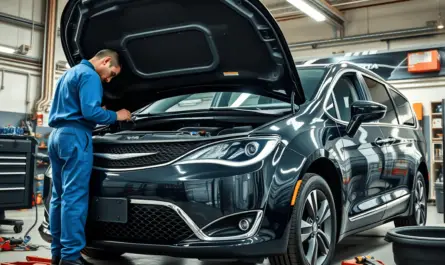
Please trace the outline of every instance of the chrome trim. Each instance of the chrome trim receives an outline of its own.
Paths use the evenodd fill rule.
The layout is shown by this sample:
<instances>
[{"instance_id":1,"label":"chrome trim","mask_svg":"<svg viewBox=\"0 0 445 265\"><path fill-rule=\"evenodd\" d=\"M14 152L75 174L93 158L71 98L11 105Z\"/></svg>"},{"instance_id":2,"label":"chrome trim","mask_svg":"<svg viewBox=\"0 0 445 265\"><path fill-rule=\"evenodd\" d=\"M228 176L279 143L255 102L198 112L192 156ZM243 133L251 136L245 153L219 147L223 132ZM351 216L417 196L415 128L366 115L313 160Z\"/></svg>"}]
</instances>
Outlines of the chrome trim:
<instances>
[{"instance_id":1,"label":"chrome trim","mask_svg":"<svg viewBox=\"0 0 445 265\"><path fill-rule=\"evenodd\" d=\"M26 157L8 157L0 156L0 160L26 160Z\"/></svg>"},{"instance_id":2,"label":"chrome trim","mask_svg":"<svg viewBox=\"0 0 445 265\"><path fill-rule=\"evenodd\" d=\"M207 236L202 230L221 219L238 214L247 213L252 211L238 213L230 215L225 216L216 220L212 222L200 229L192 219L179 207L174 204L168 202L151 200L131 199L130 202L131 204L154 205L158 205L167 207L175 211L199 239L205 241L216 241L239 240L249 238L256 234L260 226L262 220L263 214L263 210L257 210L256 218L250 230L243 234L235 236L219 237L215 237Z\"/></svg>"},{"instance_id":3,"label":"chrome trim","mask_svg":"<svg viewBox=\"0 0 445 265\"><path fill-rule=\"evenodd\" d=\"M149 156L157 154L159 152L154 152L150 153L132 153L120 154L102 153L93 153L93 155L99 157L111 160L117 160L134 158L146 156Z\"/></svg>"},{"instance_id":4,"label":"chrome trim","mask_svg":"<svg viewBox=\"0 0 445 265\"><path fill-rule=\"evenodd\" d=\"M11 162L7 163L0 163L0 166L15 166L22 165L26 165L26 163L16 162Z\"/></svg>"},{"instance_id":5,"label":"chrome trim","mask_svg":"<svg viewBox=\"0 0 445 265\"><path fill-rule=\"evenodd\" d=\"M380 206L365 212L349 218L349 221L354 222L359 220L373 215L386 210L386 204Z\"/></svg>"},{"instance_id":6,"label":"chrome trim","mask_svg":"<svg viewBox=\"0 0 445 265\"><path fill-rule=\"evenodd\" d=\"M380 206L368 211L349 218L349 221L354 222L361 219L371 216L380 212L384 211L388 208L390 208L395 207L395 206L408 200L410 200L409 199L411 195L410 194L406 194L406 195L384 204Z\"/></svg>"},{"instance_id":7,"label":"chrome trim","mask_svg":"<svg viewBox=\"0 0 445 265\"><path fill-rule=\"evenodd\" d=\"M194 149L173 160L166 163L149 166L136 167L124 168L106 168L93 166L93 169L104 171L115 172L131 171L138 170L153 168L161 167L173 164L187 156L197 151L208 147L214 145L226 142L240 140L256 140L254 139L263 140L277 140L277 145L281 138L282 137L271 135L269 136L250 136L244 137L230 138L222 140L209 143ZM149 142L144 142L147 143L151 143ZM170 142L166 142L164 143L168 143Z\"/></svg>"},{"instance_id":8,"label":"chrome trim","mask_svg":"<svg viewBox=\"0 0 445 265\"><path fill-rule=\"evenodd\" d=\"M25 190L25 188L23 187L16 187L12 188L0 188L0 191L10 191L21 190Z\"/></svg>"},{"instance_id":9,"label":"chrome trim","mask_svg":"<svg viewBox=\"0 0 445 265\"><path fill-rule=\"evenodd\" d=\"M0 175L22 175L26 174L26 172L0 172Z\"/></svg>"},{"instance_id":10,"label":"chrome trim","mask_svg":"<svg viewBox=\"0 0 445 265\"><path fill-rule=\"evenodd\" d=\"M404 195L394 200L387 203L387 208L392 208L398 205L399 204L403 203L410 199L411 194L407 194L405 195Z\"/></svg>"},{"instance_id":11,"label":"chrome trim","mask_svg":"<svg viewBox=\"0 0 445 265\"><path fill-rule=\"evenodd\" d=\"M263 211L261 210L248 210L250 211L246 211L229 214L222 217L218 218L211 222L201 228L201 230L204 230L214 224L226 218L232 217L238 215L253 213L257 213L257 217L255 218L258 218L258 215L262 214Z\"/></svg>"}]
</instances>

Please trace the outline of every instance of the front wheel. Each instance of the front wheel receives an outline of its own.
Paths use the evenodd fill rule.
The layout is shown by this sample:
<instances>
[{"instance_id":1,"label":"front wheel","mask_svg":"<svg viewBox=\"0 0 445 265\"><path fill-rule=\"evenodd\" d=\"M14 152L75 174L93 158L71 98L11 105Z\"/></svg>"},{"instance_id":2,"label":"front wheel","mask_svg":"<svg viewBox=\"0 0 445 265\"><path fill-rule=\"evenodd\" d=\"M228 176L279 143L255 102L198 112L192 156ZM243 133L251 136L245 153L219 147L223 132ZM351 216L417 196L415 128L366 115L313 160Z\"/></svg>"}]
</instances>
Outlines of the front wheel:
<instances>
[{"instance_id":1,"label":"front wheel","mask_svg":"<svg viewBox=\"0 0 445 265\"><path fill-rule=\"evenodd\" d=\"M337 220L335 206L333 196L328 184L321 176L312 173L304 174L296 200L295 206L293 208L287 253L283 255L270 257L269 260L272 265L286 265L290 264L294 265L298 264L305 265L326 265L331 264L335 250L337 235Z\"/></svg>"},{"instance_id":2,"label":"front wheel","mask_svg":"<svg viewBox=\"0 0 445 265\"><path fill-rule=\"evenodd\" d=\"M427 192L424 178L421 172L417 172L416 176L413 183L413 198L411 207L414 209L411 215L406 217L401 217L394 220L395 227L414 226L425 226L427 221Z\"/></svg>"}]
</instances>

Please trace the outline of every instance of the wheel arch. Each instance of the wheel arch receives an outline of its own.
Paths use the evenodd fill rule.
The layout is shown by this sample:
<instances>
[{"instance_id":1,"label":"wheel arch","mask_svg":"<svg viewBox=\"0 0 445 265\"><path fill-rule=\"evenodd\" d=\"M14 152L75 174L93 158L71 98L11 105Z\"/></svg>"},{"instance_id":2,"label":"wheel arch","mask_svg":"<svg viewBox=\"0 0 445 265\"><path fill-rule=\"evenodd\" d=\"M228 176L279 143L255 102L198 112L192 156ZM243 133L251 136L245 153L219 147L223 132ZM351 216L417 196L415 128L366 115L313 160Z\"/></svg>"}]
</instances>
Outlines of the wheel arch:
<instances>
[{"instance_id":1,"label":"wheel arch","mask_svg":"<svg viewBox=\"0 0 445 265\"><path fill-rule=\"evenodd\" d=\"M426 185L426 189L427 201L428 201L430 194L430 181L428 168L426 163L424 162L426 161L421 161L418 167L418 172L419 170L422 174ZM412 183L411 187L413 187L413 184L415 183Z\"/></svg>"},{"instance_id":2,"label":"wheel arch","mask_svg":"<svg viewBox=\"0 0 445 265\"><path fill-rule=\"evenodd\" d=\"M335 160L330 159L326 150L320 150L315 153L309 157L304 168L301 173L300 179L307 173L313 173L318 175L322 177L328 184L331 188L331 191L333 195L336 210L337 224L337 241L341 231L340 231L342 222L343 200L342 192L343 188L343 180L340 168L339 167Z\"/></svg>"}]
</instances>

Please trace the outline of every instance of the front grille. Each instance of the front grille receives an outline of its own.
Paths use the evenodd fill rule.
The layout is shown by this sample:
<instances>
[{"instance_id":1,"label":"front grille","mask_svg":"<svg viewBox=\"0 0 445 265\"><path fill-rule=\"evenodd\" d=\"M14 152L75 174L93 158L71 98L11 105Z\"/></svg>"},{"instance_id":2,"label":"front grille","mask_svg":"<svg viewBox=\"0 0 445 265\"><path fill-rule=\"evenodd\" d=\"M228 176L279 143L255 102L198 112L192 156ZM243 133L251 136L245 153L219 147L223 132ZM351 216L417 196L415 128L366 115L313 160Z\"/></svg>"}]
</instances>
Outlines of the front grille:
<instances>
[{"instance_id":1,"label":"front grille","mask_svg":"<svg viewBox=\"0 0 445 265\"><path fill-rule=\"evenodd\" d=\"M192 150L208 143L208 141L192 141L190 142L182 142L150 143L120 144L106 144L102 143L94 145L94 153L117 154L140 153L156 153L149 155L135 158L123 159L115 159L115 160L94 156L94 164L96 167L111 168L124 168L144 166L150 166L157 165L169 162L183 155Z\"/></svg>"},{"instance_id":2,"label":"front grille","mask_svg":"<svg viewBox=\"0 0 445 265\"><path fill-rule=\"evenodd\" d=\"M95 234L106 240L116 240L125 242L154 244L176 244L194 234L187 225L178 215L175 211L165 206L151 205L147 205L129 204L129 213L127 223L119 223L97 222L95 224Z\"/></svg>"}]
</instances>

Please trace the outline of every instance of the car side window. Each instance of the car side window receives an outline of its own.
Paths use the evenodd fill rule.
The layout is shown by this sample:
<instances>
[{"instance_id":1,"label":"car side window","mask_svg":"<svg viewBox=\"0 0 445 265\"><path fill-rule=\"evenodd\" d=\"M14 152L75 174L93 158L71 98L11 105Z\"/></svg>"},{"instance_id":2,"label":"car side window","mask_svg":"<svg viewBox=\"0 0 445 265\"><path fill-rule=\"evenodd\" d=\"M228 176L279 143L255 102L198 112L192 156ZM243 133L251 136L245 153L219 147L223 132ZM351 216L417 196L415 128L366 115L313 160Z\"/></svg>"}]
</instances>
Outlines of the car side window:
<instances>
[{"instance_id":1,"label":"car side window","mask_svg":"<svg viewBox=\"0 0 445 265\"><path fill-rule=\"evenodd\" d=\"M385 117L378 121L381 123L398 124L398 120L396 114L394 106L390 98L386 88L383 84L365 76L363 76L365 82L369 91L371 98L372 101L377 102L386 106L387 107L387 111Z\"/></svg>"},{"instance_id":2,"label":"car side window","mask_svg":"<svg viewBox=\"0 0 445 265\"><path fill-rule=\"evenodd\" d=\"M351 112L350 105L355 101L359 100L356 78L355 75L343 75L337 82L334 87L333 92L335 106L337 107L339 117L336 118L349 123L351 116ZM338 115L332 115L335 117Z\"/></svg>"},{"instance_id":3,"label":"car side window","mask_svg":"<svg viewBox=\"0 0 445 265\"><path fill-rule=\"evenodd\" d=\"M405 98L398 93L391 89L390 92L392 98L397 109L398 117L400 124L404 125L413 126L415 125L415 120L414 115L411 109L410 104Z\"/></svg>"},{"instance_id":4,"label":"car side window","mask_svg":"<svg viewBox=\"0 0 445 265\"><path fill-rule=\"evenodd\" d=\"M335 104L332 94L328 99L326 107L327 112L333 117L338 119L338 116L336 111L337 107Z\"/></svg>"}]
</instances>

